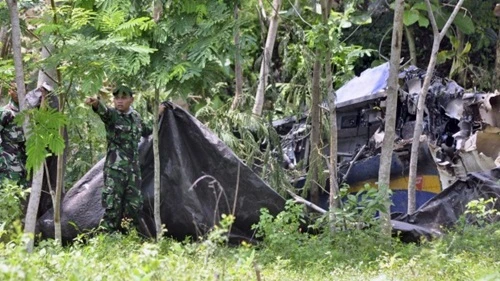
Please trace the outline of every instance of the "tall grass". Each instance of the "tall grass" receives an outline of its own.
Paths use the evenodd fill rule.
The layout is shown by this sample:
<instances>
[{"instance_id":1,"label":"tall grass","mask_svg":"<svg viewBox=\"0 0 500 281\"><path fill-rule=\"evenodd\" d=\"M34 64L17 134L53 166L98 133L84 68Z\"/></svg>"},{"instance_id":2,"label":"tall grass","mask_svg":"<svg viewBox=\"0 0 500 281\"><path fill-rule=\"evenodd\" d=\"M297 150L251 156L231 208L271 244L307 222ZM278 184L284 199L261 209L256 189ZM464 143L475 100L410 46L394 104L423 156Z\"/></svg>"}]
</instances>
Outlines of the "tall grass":
<instances>
[{"instance_id":1,"label":"tall grass","mask_svg":"<svg viewBox=\"0 0 500 281\"><path fill-rule=\"evenodd\" d=\"M225 243L224 232L198 241L177 241L166 238L158 242L141 239L133 231L130 235L112 234L96 234L63 247L50 240L41 241L32 254L25 253L21 235L11 241L0 243L0 280L496 280L500 279L500 224L491 224L482 228L467 226L433 241L423 241L419 244L404 244L395 239L388 241L380 236L375 230L353 230L331 234L314 235L303 232L285 230L277 223L276 233L282 233L274 238L282 241L271 241L267 238L257 245L244 244L230 246Z\"/></svg>"}]
</instances>

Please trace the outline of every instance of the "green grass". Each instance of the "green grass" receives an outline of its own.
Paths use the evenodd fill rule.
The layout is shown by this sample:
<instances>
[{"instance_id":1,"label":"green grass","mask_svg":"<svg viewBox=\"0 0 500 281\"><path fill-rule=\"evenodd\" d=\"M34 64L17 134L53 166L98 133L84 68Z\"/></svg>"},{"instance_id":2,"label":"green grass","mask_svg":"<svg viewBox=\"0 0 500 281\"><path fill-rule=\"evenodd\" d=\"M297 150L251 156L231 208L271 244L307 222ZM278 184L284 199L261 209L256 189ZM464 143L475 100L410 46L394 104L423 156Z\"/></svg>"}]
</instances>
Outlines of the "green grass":
<instances>
[{"instance_id":1,"label":"green grass","mask_svg":"<svg viewBox=\"0 0 500 281\"><path fill-rule=\"evenodd\" d=\"M465 224L465 217L460 220L456 228L440 238L415 244L404 244L397 239L382 237L377 220L367 219L366 213L375 211L365 207L360 213L357 202L352 210L347 209L337 215L339 227L357 226L356 222L363 222L371 227L365 230L349 229L333 233L318 231L329 227L325 218L315 219L315 235L300 231L305 224L302 206L288 202L284 211L274 217L265 210L261 211L260 222L254 227L260 242L255 245L245 243L228 246L226 234L235 217L223 215L219 226L200 240L179 242L167 237L158 242L142 239L133 230L130 235L94 233L83 235L67 246L60 246L52 240L42 240L38 242L33 253L27 253L19 219L21 211L16 188L0 188L0 205L10 209L0 213L0 280L245 280L406 280L500 280L500 223L490 223L494 217L489 217L490 209L475 213L477 227Z\"/></svg>"},{"instance_id":2,"label":"green grass","mask_svg":"<svg viewBox=\"0 0 500 281\"><path fill-rule=\"evenodd\" d=\"M458 232L453 232L442 238L430 242L424 241L420 244L402 244L396 240L386 241L374 231L356 231L326 235L313 236L297 232L301 238L295 243L290 242L286 249L276 248L267 240L258 245L243 244L238 246L227 246L216 239L208 239L195 242L181 242L165 239L157 243L141 239L134 235L97 235L84 242L79 242L63 247L57 246L52 240L41 241L31 254L26 253L20 240L0 244L0 280L258 280L257 275L263 280L500 280L500 229L498 224L483 228L467 227Z\"/></svg>"}]
</instances>

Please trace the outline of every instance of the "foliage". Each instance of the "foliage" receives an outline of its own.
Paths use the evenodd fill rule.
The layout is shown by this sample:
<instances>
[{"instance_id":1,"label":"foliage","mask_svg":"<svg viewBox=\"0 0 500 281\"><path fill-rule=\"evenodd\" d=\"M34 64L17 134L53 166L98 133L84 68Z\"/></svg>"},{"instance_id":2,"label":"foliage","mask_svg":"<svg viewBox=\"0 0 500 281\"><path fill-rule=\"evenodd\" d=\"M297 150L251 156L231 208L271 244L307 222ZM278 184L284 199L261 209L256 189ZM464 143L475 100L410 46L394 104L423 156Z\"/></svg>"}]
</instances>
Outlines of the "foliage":
<instances>
[{"instance_id":1,"label":"foliage","mask_svg":"<svg viewBox=\"0 0 500 281\"><path fill-rule=\"evenodd\" d=\"M298 255L301 253L293 253L294 247L290 247L290 245L299 244L308 239L307 229L301 229L305 224L305 219L301 205L294 203L291 199L286 203L284 211L280 212L276 217L272 216L267 209L262 209L259 221L259 223L253 227L257 232L256 237L260 237L263 238L263 242L267 247L275 250L280 249L283 251L283 255L290 257L293 255Z\"/></svg>"},{"instance_id":2,"label":"foliage","mask_svg":"<svg viewBox=\"0 0 500 281\"><path fill-rule=\"evenodd\" d=\"M362 189L355 193L350 193L349 186L344 185L340 188L341 204L341 208L337 210L333 210L336 219L335 223L337 228L342 229L346 229L372 227L379 227L379 221L377 216L379 212L385 209L383 196L379 193L377 188L373 187L366 183Z\"/></svg>"},{"instance_id":3,"label":"foliage","mask_svg":"<svg viewBox=\"0 0 500 281\"><path fill-rule=\"evenodd\" d=\"M410 26L413 24L418 22L419 27L428 27L430 23L428 18L427 17L428 13L427 10L427 6L425 2L419 1L421 2L417 2L412 5L408 3L405 4L405 9L403 17L403 22L405 26ZM393 2L392 7L394 10L394 4Z\"/></svg>"},{"instance_id":4,"label":"foliage","mask_svg":"<svg viewBox=\"0 0 500 281\"><path fill-rule=\"evenodd\" d=\"M68 163L72 163L66 166L66 182L68 189L87 172L97 162L105 156L106 144L105 140L106 138L104 125L98 116L84 104L82 100L69 105L67 110L69 118L67 127L68 133ZM137 109L139 107L133 106Z\"/></svg>"},{"instance_id":5,"label":"foliage","mask_svg":"<svg viewBox=\"0 0 500 281\"><path fill-rule=\"evenodd\" d=\"M198 104L199 106L195 116L206 125L247 165L253 168L255 172L259 173L262 179L266 181L276 190L284 195L285 193L284 188L289 186L289 180L284 173L282 166L282 153L280 148L279 137L271 124L263 119L257 117L249 111L233 111L229 110L231 103L223 103L217 95L214 95L214 99L206 99Z\"/></svg>"},{"instance_id":6,"label":"foliage","mask_svg":"<svg viewBox=\"0 0 500 281\"><path fill-rule=\"evenodd\" d=\"M21 219L22 213L22 203L26 198L29 191L6 179L3 179L0 183L0 224L4 224L9 225L16 220Z\"/></svg>"},{"instance_id":7,"label":"foliage","mask_svg":"<svg viewBox=\"0 0 500 281\"><path fill-rule=\"evenodd\" d=\"M13 81L14 77L15 77L13 61L12 59L8 59L4 60L0 60L0 87L5 87L5 88L9 87L10 82Z\"/></svg>"},{"instance_id":8,"label":"foliage","mask_svg":"<svg viewBox=\"0 0 500 281\"><path fill-rule=\"evenodd\" d=\"M180 96L185 98L190 94L205 97L204 92L217 83L225 80L229 70L226 62L230 54L231 46L224 43L232 39L232 30L233 24L231 14L231 8L222 1L210 1L202 4L196 1L172 1L166 7L164 17L156 25L152 32L148 34L150 44L159 50L152 55L150 67L145 69L144 77L153 85L162 89L166 89L173 92L175 96Z\"/></svg>"},{"instance_id":9,"label":"foliage","mask_svg":"<svg viewBox=\"0 0 500 281\"><path fill-rule=\"evenodd\" d=\"M104 81L109 80L114 83L119 82L123 76L137 74L140 68L150 63L149 54L155 51L142 41L140 36L155 25L150 18L141 17L128 19L128 15L114 6L106 10L97 12L83 8L62 5L53 14L52 10L46 11L50 17L35 18L31 23L37 25L36 34L42 38L41 44L54 46L54 50L49 58L43 61L43 66L51 68L58 68L69 85L78 88L80 93L91 94L96 93L102 86ZM52 22L53 15L57 15L58 22Z\"/></svg>"},{"instance_id":10,"label":"foliage","mask_svg":"<svg viewBox=\"0 0 500 281\"><path fill-rule=\"evenodd\" d=\"M468 215L468 220L481 226L485 226L486 224L490 224L498 220L500 216L500 211L496 207L495 209L497 198L491 198L487 199L483 198L476 200L471 201L466 205L467 209L464 214Z\"/></svg>"},{"instance_id":11,"label":"foliage","mask_svg":"<svg viewBox=\"0 0 500 281\"><path fill-rule=\"evenodd\" d=\"M26 155L27 153L26 168L29 174L35 169L38 169L42 164L48 154L53 153L58 156L63 152L65 145L63 137L59 133L59 129L67 123L66 117L55 109L51 109L43 106L39 109L34 109L23 112L16 117L17 121L16 122L21 126L24 122L25 115L30 115L29 123L27 127L29 133L26 142Z\"/></svg>"},{"instance_id":12,"label":"foliage","mask_svg":"<svg viewBox=\"0 0 500 281\"><path fill-rule=\"evenodd\" d=\"M12 182L4 178L0 183L0 242L11 238L14 234L19 231L20 226L20 222L22 218L23 214L23 207L26 203L26 199L29 192L29 190L19 186Z\"/></svg>"},{"instance_id":13,"label":"foliage","mask_svg":"<svg viewBox=\"0 0 500 281\"><path fill-rule=\"evenodd\" d=\"M301 207L288 202L286 211L275 218L268 217L263 211L263 220L258 228L273 236L265 237L259 244L254 245L243 242L238 245L226 246L226 232L232 221L230 216L222 220L223 224L203 239L193 242L188 240L181 242L166 238L155 243L139 238L133 230L129 235L115 234L110 235L96 234L79 239L63 248L52 240L41 241L31 254L27 253L22 245L22 236L7 242L0 242L0 280L29 280L48 279L84 280L136 279L147 280L253 280L258 276L266 280L320 280L333 278L337 280L472 280L495 280L500 274L497 267L500 253L498 224L487 225L481 229L470 225L463 231L450 233L442 238L431 241L423 241L419 244L404 244L396 240L387 240L372 230L353 230L321 235L307 234L299 231L303 218Z\"/></svg>"}]
</instances>

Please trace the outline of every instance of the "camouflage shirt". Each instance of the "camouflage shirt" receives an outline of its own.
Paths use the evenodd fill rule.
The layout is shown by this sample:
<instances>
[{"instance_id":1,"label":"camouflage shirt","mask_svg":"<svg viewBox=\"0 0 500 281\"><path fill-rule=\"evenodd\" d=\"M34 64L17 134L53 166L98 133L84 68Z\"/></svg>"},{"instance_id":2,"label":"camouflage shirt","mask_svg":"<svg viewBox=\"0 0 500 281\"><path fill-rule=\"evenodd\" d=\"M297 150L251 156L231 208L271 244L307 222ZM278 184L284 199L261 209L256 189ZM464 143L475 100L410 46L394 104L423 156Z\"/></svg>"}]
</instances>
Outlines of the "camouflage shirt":
<instances>
[{"instance_id":1,"label":"camouflage shirt","mask_svg":"<svg viewBox=\"0 0 500 281\"><path fill-rule=\"evenodd\" d=\"M94 111L98 114L105 125L106 131L106 135L108 146L107 151L106 166L108 166L125 161L127 162L132 166L138 165L138 146L141 136L145 137L151 134L152 130L142 120L139 114L131 108L127 113L123 113L113 108L105 106L102 102L99 102L98 107Z\"/></svg>"},{"instance_id":2,"label":"camouflage shirt","mask_svg":"<svg viewBox=\"0 0 500 281\"><path fill-rule=\"evenodd\" d=\"M26 159L25 148L25 138L22 127L16 124L13 120L20 110L18 106L15 102L11 101L9 103L0 109L0 173L7 173L7 177L12 178L13 175L8 173L14 173L21 174L25 173L25 163Z\"/></svg>"}]
</instances>

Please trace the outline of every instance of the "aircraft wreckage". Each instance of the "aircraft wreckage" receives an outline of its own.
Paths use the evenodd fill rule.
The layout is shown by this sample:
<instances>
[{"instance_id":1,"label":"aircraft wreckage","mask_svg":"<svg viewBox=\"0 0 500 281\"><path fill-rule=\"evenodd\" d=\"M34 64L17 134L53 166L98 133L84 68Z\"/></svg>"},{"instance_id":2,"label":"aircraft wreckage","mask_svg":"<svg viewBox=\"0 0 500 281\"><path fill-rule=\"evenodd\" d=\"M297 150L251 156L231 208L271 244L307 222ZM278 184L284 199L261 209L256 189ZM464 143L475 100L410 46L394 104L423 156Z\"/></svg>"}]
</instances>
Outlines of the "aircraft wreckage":
<instances>
[{"instance_id":1,"label":"aircraft wreckage","mask_svg":"<svg viewBox=\"0 0 500 281\"><path fill-rule=\"evenodd\" d=\"M393 228L405 241L417 241L419 237L440 234L443 226L452 226L464 212L467 203L478 198L500 197L500 169L494 167L500 166L500 93L469 93L453 81L434 76L426 102L424 131L418 165L417 206L422 206L414 213L393 218ZM254 235L252 225L258 222L261 208L267 208L273 216L284 210L285 200L247 166L209 129L184 110L170 104L160 122L161 218L171 236L179 239L204 235L217 224L221 214L234 213L236 218L229 236L234 239L252 239ZM339 181L349 184L353 192L367 183L375 184L378 174L380 147L383 136L382 122L389 68L388 63L367 70L337 90L339 169ZM411 67L401 72L398 108L397 133L399 137L395 142L391 173L391 188L393 192L393 212L406 212L406 196L408 167L418 94L422 86L425 71ZM65 240L70 241L80 233L97 227L104 211L101 205L102 173L103 161L100 161L65 194L62 204L62 233ZM287 118L273 123L281 137L287 168L293 168L302 159L307 160L308 143L306 119ZM154 235L153 210L153 161L152 142L150 138L139 145L143 181L141 186L144 197L143 216L146 228L141 230L145 235ZM44 237L54 237L53 210L48 210L38 219L38 229ZM500 210L498 200L495 207Z\"/></svg>"},{"instance_id":2,"label":"aircraft wreckage","mask_svg":"<svg viewBox=\"0 0 500 281\"><path fill-rule=\"evenodd\" d=\"M454 81L434 76L427 95L423 131L420 148L417 172L416 201L418 207L459 180L465 180L470 172L486 172L500 165L500 95L497 90L493 93L467 92ZM353 79L337 90L337 108L339 183L347 183L353 192L360 190L366 183L376 186L380 160L381 145L384 137L384 116L387 81L390 66L386 63L377 67L365 70L360 76ZM415 123L418 97L426 74L424 70L411 66L399 74L400 85L397 109L396 139L394 145L394 152L391 165L392 212L407 213L407 190L411 145ZM283 140L282 145L288 162L286 166L294 168L299 160L307 161L309 142L307 137L308 125L305 117L299 120L294 118L279 120L274 123ZM320 205L326 208L328 203L323 199Z\"/></svg>"}]
</instances>

